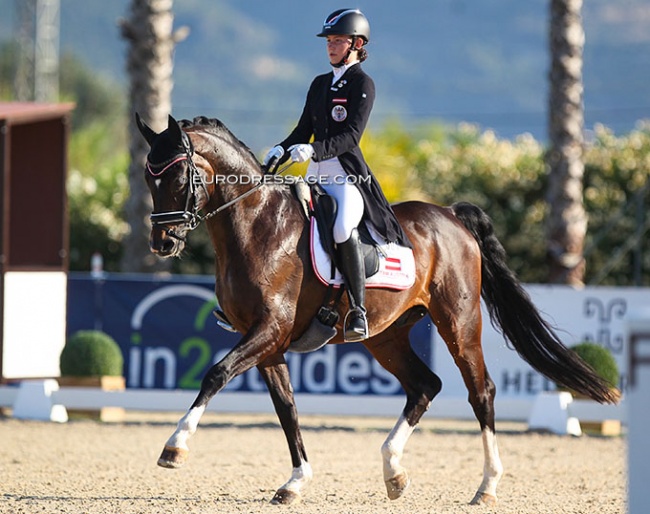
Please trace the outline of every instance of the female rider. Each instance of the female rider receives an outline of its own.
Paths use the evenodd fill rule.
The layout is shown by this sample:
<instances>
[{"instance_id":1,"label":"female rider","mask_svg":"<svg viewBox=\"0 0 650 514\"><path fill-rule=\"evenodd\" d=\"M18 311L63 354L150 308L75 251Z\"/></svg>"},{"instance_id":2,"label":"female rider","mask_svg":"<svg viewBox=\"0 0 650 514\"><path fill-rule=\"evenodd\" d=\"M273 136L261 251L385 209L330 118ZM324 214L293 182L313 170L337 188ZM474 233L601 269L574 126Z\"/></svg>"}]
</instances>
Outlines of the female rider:
<instances>
[{"instance_id":1,"label":"female rider","mask_svg":"<svg viewBox=\"0 0 650 514\"><path fill-rule=\"evenodd\" d=\"M358 9L340 9L328 16L318 37L326 38L327 53L333 71L316 77L311 84L303 111L297 125L287 138L269 151L263 161L268 168L289 158L287 151L294 162L310 161L305 179L317 181L337 202L337 214L333 229L333 237L337 247L338 265L344 278L350 302L350 310L345 320L344 337L346 341L360 341L369 337L365 306L365 271L357 227L362 220L370 224L384 240L379 243L394 242L406 246L410 245L382 191L365 161L359 145L375 99L374 81L362 70L360 63L368 57L364 46L369 42L370 28L366 18Z\"/></svg>"}]
</instances>

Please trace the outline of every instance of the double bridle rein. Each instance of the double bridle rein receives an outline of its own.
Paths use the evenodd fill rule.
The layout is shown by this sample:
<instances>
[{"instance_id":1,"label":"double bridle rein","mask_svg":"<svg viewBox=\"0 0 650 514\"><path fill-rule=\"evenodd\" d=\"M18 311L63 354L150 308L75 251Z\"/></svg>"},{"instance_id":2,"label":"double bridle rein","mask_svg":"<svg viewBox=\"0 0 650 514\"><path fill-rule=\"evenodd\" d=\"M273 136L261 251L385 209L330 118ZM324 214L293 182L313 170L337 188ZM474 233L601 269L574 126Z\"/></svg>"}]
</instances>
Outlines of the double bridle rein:
<instances>
[{"instance_id":1,"label":"double bridle rein","mask_svg":"<svg viewBox=\"0 0 650 514\"><path fill-rule=\"evenodd\" d=\"M162 226L169 236L185 242L186 238L177 234L169 225L185 225L190 232L197 228L201 222L206 221L232 205L252 194L265 184L264 180L244 193L204 215L199 214L200 208L198 203L197 190L200 185L208 196L208 187L192 158L194 151L190 140L186 133L182 132L183 153L172 158L168 161L160 164L152 164L147 157L146 167L151 176L158 177L173 166L186 160L188 165L189 183L184 210L152 213L150 219L152 226ZM278 171L278 164L273 165L270 174L282 174L294 163L291 162Z\"/></svg>"}]
</instances>

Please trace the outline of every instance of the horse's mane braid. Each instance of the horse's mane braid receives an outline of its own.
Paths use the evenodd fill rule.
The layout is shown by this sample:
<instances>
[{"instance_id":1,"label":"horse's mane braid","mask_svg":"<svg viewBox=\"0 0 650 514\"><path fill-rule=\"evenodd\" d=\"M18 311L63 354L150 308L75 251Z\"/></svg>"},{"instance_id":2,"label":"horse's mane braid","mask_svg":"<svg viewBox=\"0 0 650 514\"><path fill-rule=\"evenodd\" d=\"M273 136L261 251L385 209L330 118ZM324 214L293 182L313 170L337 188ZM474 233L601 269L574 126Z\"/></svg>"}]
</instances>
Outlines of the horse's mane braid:
<instances>
[{"instance_id":1,"label":"horse's mane braid","mask_svg":"<svg viewBox=\"0 0 650 514\"><path fill-rule=\"evenodd\" d=\"M182 129L187 129L196 128L212 134L216 136L228 139L235 143L239 144L244 149L249 152L251 156L257 160L254 154L247 145L236 137L227 127L223 122L215 118L209 118L205 116L197 116L192 120L182 119L178 121L179 124Z\"/></svg>"}]
</instances>

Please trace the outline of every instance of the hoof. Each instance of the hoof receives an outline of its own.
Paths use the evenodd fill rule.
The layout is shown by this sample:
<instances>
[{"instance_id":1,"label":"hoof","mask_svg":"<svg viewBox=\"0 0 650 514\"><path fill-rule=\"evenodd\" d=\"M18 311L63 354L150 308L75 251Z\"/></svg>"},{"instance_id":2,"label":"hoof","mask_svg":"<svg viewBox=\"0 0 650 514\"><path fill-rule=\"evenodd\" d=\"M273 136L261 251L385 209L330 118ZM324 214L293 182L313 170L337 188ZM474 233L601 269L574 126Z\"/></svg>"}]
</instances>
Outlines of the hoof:
<instances>
[{"instance_id":1,"label":"hoof","mask_svg":"<svg viewBox=\"0 0 650 514\"><path fill-rule=\"evenodd\" d=\"M182 467L187 459L190 450L165 446L157 462L158 465L165 468L176 469Z\"/></svg>"},{"instance_id":2,"label":"hoof","mask_svg":"<svg viewBox=\"0 0 650 514\"><path fill-rule=\"evenodd\" d=\"M478 491L470 503L470 505L477 505L494 506L497 504L497 500L496 496L486 493Z\"/></svg>"},{"instance_id":3,"label":"hoof","mask_svg":"<svg viewBox=\"0 0 650 514\"><path fill-rule=\"evenodd\" d=\"M272 500L271 499L271 504L276 505L285 505L296 504L301 501L301 497L298 493L291 491L287 489L279 489L275 494Z\"/></svg>"},{"instance_id":4,"label":"hoof","mask_svg":"<svg viewBox=\"0 0 650 514\"><path fill-rule=\"evenodd\" d=\"M410 479L405 471L394 477L390 479L385 481L387 492L389 499L394 500L400 498L409 486L410 484Z\"/></svg>"}]
</instances>

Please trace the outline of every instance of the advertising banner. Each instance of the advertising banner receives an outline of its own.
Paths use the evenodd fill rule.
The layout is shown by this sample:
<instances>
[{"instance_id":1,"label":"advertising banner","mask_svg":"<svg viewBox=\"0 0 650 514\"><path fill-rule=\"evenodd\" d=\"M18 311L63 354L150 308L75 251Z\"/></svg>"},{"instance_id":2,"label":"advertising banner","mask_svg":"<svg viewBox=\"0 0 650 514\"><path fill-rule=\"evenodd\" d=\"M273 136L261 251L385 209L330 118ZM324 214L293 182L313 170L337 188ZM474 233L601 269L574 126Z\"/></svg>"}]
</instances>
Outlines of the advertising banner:
<instances>
[{"instance_id":1,"label":"advertising banner","mask_svg":"<svg viewBox=\"0 0 650 514\"><path fill-rule=\"evenodd\" d=\"M71 273L69 279L68 334L84 329L102 330L112 336L121 347L125 359L124 370L128 388L163 389L199 389L202 378L209 367L220 360L241 338L240 334L229 332L218 326L212 313L217 303L213 290L214 283L212 277L194 276L156 277L145 275L104 274L101 278L93 278L89 275ZM329 345L319 351L308 354L287 353L287 358L295 393L401 395L403 390L397 380L374 360L360 343ZM424 319L412 332L412 346L426 363L431 364L431 323ZM257 370L253 369L231 381L225 391L266 392L266 387Z\"/></svg>"},{"instance_id":2,"label":"advertising banner","mask_svg":"<svg viewBox=\"0 0 650 514\"><path fill-rule=\"evenodd\" d=\"M94 279L88 274L69 275L67 330L69 334L81 329L100 329L115 338L124 353L127 388L160 389L198 389L205 372L236 344L241 336L220 328L212 314L216 301L213 291L213 278L204 276L164 276L109 274ZM620 387L623 392L627 389L627 366L628 354L624 325L631 311L650 305L650 290L646 288L624 288L590 287L575 289L567 286L527 285L526 289L545 319L554 327L561 340L569 347L584 341L595 342L609 349L617 360L621 374ZM307 354L286 353L295 393L354 395L403 395L402 389L396 379L382 368L359 343L329 345L319 351ZM538 392L556 389L555 385L536 372L510 348L499 331L494 330L485 311L483 315L483 350L489 372L497 387L497 400L532 402ZM458 369L429 318L425 317L411 331L411 343L416 352L442 379L443 387L438 404L448 400L460 400L468 411L467 392ZM265 392L266 387L255 368L229 382L226 391Z\"/></svg>"},{"instance_id":3,"label":"advertising banner","mask_svg":"<svg viewBox=\"0 0 650 514\"><path fill-rule=\"evenodd\" d=\"M526 290L546 321L552 326L562 342L569 347L585 341L597 343L610 350L617 362L620 373L619 387L624 393L627 389L627 370L628 354L625 323L631 313L644 306L650 305L650 290L645 288L585 287L580 289L559 285L525 285ZM497 398L521 399L534 398L537 393L555 389L555 385L535 371L510 348L501 334L490 323L487 312L483 309L483 349L487 368L497 387ZM436 333L434 339L434 371L443 379L443 389L439 398L466 396L466 390L459 373L441 339Z\"/></svg>"}]
</instances>

